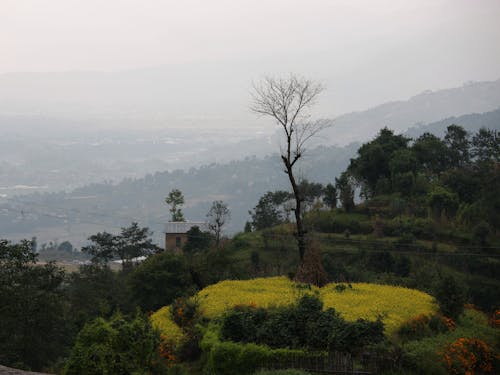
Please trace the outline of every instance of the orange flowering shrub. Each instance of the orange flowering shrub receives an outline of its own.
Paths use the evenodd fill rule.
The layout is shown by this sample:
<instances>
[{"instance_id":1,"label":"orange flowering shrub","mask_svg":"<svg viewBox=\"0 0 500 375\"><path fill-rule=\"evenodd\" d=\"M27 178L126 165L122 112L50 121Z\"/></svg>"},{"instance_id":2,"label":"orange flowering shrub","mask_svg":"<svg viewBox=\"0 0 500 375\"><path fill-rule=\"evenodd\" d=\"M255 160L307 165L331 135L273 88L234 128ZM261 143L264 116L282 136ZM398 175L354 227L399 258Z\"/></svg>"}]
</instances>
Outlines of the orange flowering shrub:
<instances>
[{"instance_id":1,"label":"orange flowering shrub","mask_svg":"<svg viewBox=\"0 0 500 375\"><path fill-rule=\"evenodd\" d=\"M198 317L198 302L196 298L177 298L170 307L171 318L179 327L184 328L192 327L194 323Z\"/></svg>"},{"instance_id":2,"label":"orange flowering shrub","mask_svg":"<svg viewBox=\"0 0 500 375\"><path fill-rule=\"evenodd\" d=\"M456 325L455 321L451 318L446 317L442 316L441 319L445 326L451 331L455 329Z\"/></svg>"},{"instance_id":3,"label":"orange flowering shrub","mask_svg":"<svg viewBox=\"0 0 500 375\"><path fill-rule=\"evenodd\" d=\"M159 355L166 363L168 367L171 367L177 360L176 356L174 354L174 345L172 341L168 340L166 336L162 334L161 336L161 340L159 348Z\"/></svg>"},{"instance_id":4,"label":"orange flowering shrub","mask_svg":"<svg viewBox=\"0 0 500 375\"><path fill-rule=\"evenodd\" d=\"M443 353L441 353L449 374L460 375L458 374L470 375L487 373L494 373L494 362L499 359L499 356L495 354L491 348L482 340L473 338L460 338L446 347Z\"/></svg>"},{"instance_id":5,"label":"orange flowering shrub","mask_svg":"<svg viewBox=\"0 0 500 375\"><path fill-rule=\"evenodd\" d=\"M398 331L398 336L404 340L414 340L440 333L451 331L455 329L455 323L453 319L439 315L430 315L420 314L414 318L409 320L402 325Z\"/></svg>"},{"instance_id":6,"label":"orange flowering shrub","mask_svg":"<svg viewBox=\"0 0 500 375\"><path fill-rule=\"evenodd\" d=\"M491 325L492 326L496 328L500 328L500 308L493 313L493 314L490 321Z\"/></svg>"}]
</instances>

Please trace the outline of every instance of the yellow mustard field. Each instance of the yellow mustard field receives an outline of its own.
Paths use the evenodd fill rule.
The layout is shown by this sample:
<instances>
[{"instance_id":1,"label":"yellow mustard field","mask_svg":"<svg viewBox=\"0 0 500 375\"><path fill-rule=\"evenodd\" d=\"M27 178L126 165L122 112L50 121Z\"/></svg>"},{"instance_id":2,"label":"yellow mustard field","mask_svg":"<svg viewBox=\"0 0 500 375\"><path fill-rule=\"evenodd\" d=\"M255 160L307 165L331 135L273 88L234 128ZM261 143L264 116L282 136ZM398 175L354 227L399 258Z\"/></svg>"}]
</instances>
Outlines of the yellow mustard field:
<instances>
[{"instance_id":1,"label":"yellow mustard field","mask_svg":"<svg viewBox=\"0 0 500 375\"><path fill-rule=\"evenodd\" d=\"M152 314L150 318L153 326L160 330L163 336L169 341L178 343L183 340L184 335L182 329L171 319L170 314L170 306L166 306Z\"/></svg>"},{"instance_id":2,"label":"yellow mustard field","mask_svg":"<svg viewBox=\"0 0 500 375\"><path fill-rule=\"evenodd\" d=\"M346 287L343 291L339 291L335 288L336 284L329 284L321 288L309 287L295 283L284 277L273 277L271 278L260 278L249 280L227 280L210 286L198 292L197 296L200 306L201 313L208 318L214 318L221 315L225 311L237 305L249 305L266 308L274 306L281 306L293 304L304 293L318 293L323 301L325 309L332 307L342 315L346 320L353 321L359 318L363 318L373 320L380 316L384 322L386 334L390 335L395 332L402 323L420 314L431 314L437 311L437 306L434 300L430 295L416 290L400 287L384 285L361 283L351 283L352 288ZM167 306L152 315L152 321L166 336L180 338L183 332L170 320Z\"/></svg>"}]
</instances>

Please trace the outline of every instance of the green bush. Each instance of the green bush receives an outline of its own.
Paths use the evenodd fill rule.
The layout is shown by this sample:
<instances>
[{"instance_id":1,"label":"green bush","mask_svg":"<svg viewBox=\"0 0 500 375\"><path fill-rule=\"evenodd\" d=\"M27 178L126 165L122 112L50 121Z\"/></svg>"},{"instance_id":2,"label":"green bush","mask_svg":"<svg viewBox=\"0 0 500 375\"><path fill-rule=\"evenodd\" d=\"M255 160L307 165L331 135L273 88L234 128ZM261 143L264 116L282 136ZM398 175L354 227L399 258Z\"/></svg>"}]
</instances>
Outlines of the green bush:
<instances>
[{"instance_id":1,"label":"green bush","mask_svg":"<svg viewBox=\"0 0 500 375\"><path fill-rule=\"evenodd\" d=\"M336 211L317 211L307 214L305 222L308 227L323 233L345 233L347 232L351 234L370 234L373 230L371 223L365 215L357 214L340 214Z\"/></svg>"},{"instance_id":2,"label":"green bush","mask_svg":"<svg viewBox=\"0 0 500 375\"><path fill-rule=\"evenodd\" d=\"M256 340L257 331L267 317L267 313L265 309L260 308L256 309L246 306L236 306L225 318L221 329L221 333L223 337L231 338L232 341L239 342L247 341L248 343Z\"/></svg>"},{"instance_id":3,"label":"green bush","mask_svg":"<svg viewBox=\"0 0 500 375\"><path fill-rule=\"evenodd\" d=\"M443 375L447 374L441 354L448 345L460 338L476 338L485 341L488 345L498 347L498 330L488 325L488 320L484 313L474 310L466 309L462 315L457 319L455 329L439 334L426 337L416 340L411 340L403 345L403 364L404 368L418 374L430 374Z\"/></svg>"},{"instance_id":4,"label":"green bush","mask_svg":"<svg viewBox=\"0 0 500 375\"><path fill-rule=\"evenodd\" d=\"M300 347L302 335L299 334L299 330L297 326L297 316L295 310L292 308L286 308L284 307L269 314L266 320L262 324L255 339L257 343L268 345L274 348L285 347L294 347L292 348Z\"/></svg>"},{"instance_id":5,"label":"green bush","mask_svg":"<svg viewBox=\"0 0 500 375\"><path fill-rule=\"evenodd\" d=\"M434 291L434 295L436 298L442 313L447 317L456 318L462 313L464 304L466 302L465 297L464 287L457 282L451 275L448 275L443 277L438 281Z\"/></svg>"},{"instance_id":6,"label":"green bush","mask_svg":"<svg viewBox=\"0 0 500 375\"><path fill-rule=\"evenodd\" d=\"M249 307L238 307L227 313L223 319L220 332L223 339L244 343L254 343L266 345L272 348L281 348L285 347L298 349L331 350L349 352L359 349L369 344L377 343L383 340L383 323L379 320L373 322L360 319L355 322L346 322L334 309L322 310L324 304L317 296L306 294L301 298L296 306L281 307L276 309L266 310Z\"/></svg>"},{"instance_id":7,"label":"green bush","mask_svg":"<svg viewBox=\"0 0 500 375\"><path fill-rule=\"evenodd\" d=\"M447 326L445 318L439 315L425 316L427 315L421 315L404 323L399 329L397 333L398 335L404 342L413 340L417 340L426 337L431 336L436 334L448 332L451 328Z\"/></svg>"},{"instance_id":8,"label":"green bush","mask_svg":"<svg viewBox=\"0 0 500 375\"><path fill-rule=\"evenodd\" d=\"M279 349L271 349L266 346L249 343L245 344L230 342L220 342L218 335L217 326L211 325L207 330L202 340L201 346L205 355L204 373L208 375L216 375L251 374L264 367L288 362L293 359L310 356L311 355L301 350Z\"/></svg>"},{"instance_id":9,"label":"green bush","mask_svg":"<svg viewBox=\"0 0 500 375\"><path fill-rule=\"evenodd\" d=\"M418 238L430 240L434 239L436 235L436 228L434 222L430 219L425 218L403 217L398 217L391 220L386 221L383 228L385 236L402 236L410 234Z\"/></svg>"},{"instance_id":10,"label":"green bush","mask_svg":"<svg viewBox=\"0 0 500 375\"><path fill-rule=\"evenodd\" d=\"M254 344L239 344L231 342L221 342L211 348L207 363L205 367L205 372L209 374L225 375L240 374L250 374L259 368L262 364L266 362L269 354L267 349L265 347Z\"/></svg>"},{"instance_id":11,"label":"green bush","mask_svg":"<svg viewBox=\"0 0 500 375\"><path fill-rule=\"evenodd\" d=\"M148 318L138 313L133 320L126 320L122 315L116 314L108 321L102 318L98 318L86 324L79 333L63 372L65 374L117 374L150 373L160 374L166 371L159 356L160 334L153 329Z\"/></svg>"},{"instance_id":12,"label":"green bush","mask_svg":"<svg viewBox=\"0 0 500 375\"><path fill-rule=\"evenodd\" d=\"M188 328L193 326L196 322L199 317L198 306L199 308L199 301L195 298L185 298L181 297L174 300L170 307L170 315L172 319L179 327L184 328Z\"/></svg>"},{"instance_id":13,"label":"green bush","mask_svg":"<svg viewBox=\"0 0 500 375\"><path fill-rule=\"evenodd\" d=\"M170 252L162 252L162 253L151 256L133 270L129 275L127 281L133 298L144 311L153 311L171 303L174 299L184 295L189 295L195 290L195 286L190 275L186 261L182 256L176 255Z\"/></svg>"}]
</instances>

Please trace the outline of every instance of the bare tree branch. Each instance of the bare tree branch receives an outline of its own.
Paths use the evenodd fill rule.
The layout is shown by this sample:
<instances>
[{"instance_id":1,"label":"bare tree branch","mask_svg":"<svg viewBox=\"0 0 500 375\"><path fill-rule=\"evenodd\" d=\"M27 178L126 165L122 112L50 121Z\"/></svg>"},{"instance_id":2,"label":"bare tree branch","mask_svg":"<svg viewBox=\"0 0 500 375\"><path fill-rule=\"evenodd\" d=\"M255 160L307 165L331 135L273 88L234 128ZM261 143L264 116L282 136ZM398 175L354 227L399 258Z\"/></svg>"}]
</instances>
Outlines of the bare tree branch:
<instances>
[{"instance_id":1,"label":"bare tree branch","mask_svg":"<svg viewBox=\"0 0 500 375\"><path fill-rule=\"evenodd\" d=\"M281 150L281 158L285 167L285 172L289 177L296 203L294 211L297 231L296 236L301 260L303 259L305 248L304 229L301 214L301 196L292 168L303 155L305 143L331 123L324 121L309 121L310 116L308 112L323 89L322 85L291 74L287 79L266 77L258 84L253 83L252 101L249 109L256 114L271 117L283 130L286 142L285 147Z\"/></svg>"}]
</instances>

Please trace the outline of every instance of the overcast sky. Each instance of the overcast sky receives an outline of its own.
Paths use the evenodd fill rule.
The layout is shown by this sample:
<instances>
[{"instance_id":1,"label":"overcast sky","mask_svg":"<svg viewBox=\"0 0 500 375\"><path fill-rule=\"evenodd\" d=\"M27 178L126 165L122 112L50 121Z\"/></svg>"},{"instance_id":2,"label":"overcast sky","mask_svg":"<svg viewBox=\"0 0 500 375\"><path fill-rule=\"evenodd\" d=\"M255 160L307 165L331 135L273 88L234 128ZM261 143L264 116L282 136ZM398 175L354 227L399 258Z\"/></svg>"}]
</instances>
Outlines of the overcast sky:
<instances>
[{"instance_id":1,"label":"overcast sky","mask_svg":"<svg viewBox=\"0 0 500 375\"><path fill-rule=\"evenodd\" d=\"M494 80L500 78L500 0L343 1L329 0L182 0L175 1L135 0L0 0L0 73L29 71L34 72L85 70L112 71L175 64L214 62L230 62L258 67L267 66L275 73L297 72L321 80L328 88L338 91L337 110L343 112L377 104L387 100L404 98L424 90L458 86L468 80ZM254 71L251 76L266 75L267 71Z\"/></svg>"}]
</instances>

